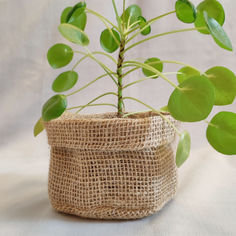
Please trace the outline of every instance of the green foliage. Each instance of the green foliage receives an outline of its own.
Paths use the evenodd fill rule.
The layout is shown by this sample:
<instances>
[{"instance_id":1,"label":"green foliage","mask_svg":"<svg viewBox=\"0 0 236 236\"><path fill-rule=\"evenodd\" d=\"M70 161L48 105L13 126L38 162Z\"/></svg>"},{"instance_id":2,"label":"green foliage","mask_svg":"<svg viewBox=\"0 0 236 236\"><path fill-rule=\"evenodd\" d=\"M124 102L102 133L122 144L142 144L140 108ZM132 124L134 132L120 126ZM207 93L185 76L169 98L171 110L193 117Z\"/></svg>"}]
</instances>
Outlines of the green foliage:
<instances>
[{"instance_id":1,"label":"green foliage","mask_svg":"<svg viewBox=\"0 0 236 236\"><path fill-rule=\"evenodd\" d=\"M204 18L204 11L212 18L216 20L221 26L224 24L225 20L225 14L223 6L216 0L203 0L197 7L197 17L195 22L195 26L198 27L205 27L207 26ZM200 29L199 32L204 34L208 34L210 33L208 29Z\"/></svg>"},{"instance_id":2,"label":"green foliage","mask_svg":"<svg viewBox=\"0 0 236 236\"><path fill-rule=\"evenodd\" d=\"M196 76L200 76L200 72L197 70L190 67L186 67L188 66L182 68L178 71L177 78L177 79L180 84L184 82L186 80L192 77Z\"/></svg>"},{"instance_id":3,"label":"green foliage","mask_svg":"<svg viewBox=\"0 0 236 236\"><path fill-rule=\"evenodd\" d=\"M147 59L144 63L148 65L161 72L163 71L163 63L160 63L160 59L158 58L152 57L154 58L151 58ZM157 75L153 72L147 69L142 68L144 69L142 69L144 75L147 77L149 77L153 76L154 80L155 79L159 77L154 75Z\"/></svg>"},{"instance_id":4,"label":"green foliage","mask_svg":"<svg viewBox=\"0 0 236 236\"><path fill-rule=\"evenodd\" d=\"M221 105L219 106L232 104L235 98L236 94L236 77L234 73L230 70L224 67L223 67L217 66L219 67L214 67L205 72L208 78L212 83L214 85L215 91L215 105Z\"/></svg>"},{"instance_id":5,"label":"green foliage","mask_svg":"<svg viewBox=\"0 0 236 236\"><path fill-rule=\"evenodd\" d=\"M211 34L216 43L222 48L231 51L233 51L232 45L230 40L225 32L219 23L214 19L208 16L207 12L204 12L204 15L206 23Z\"/></svg>"},{"instance_id":6,"label":"green foliage","mask_svg":"<svg viewBox=\"0 0 236 236\"><path fill-rule=\"evenodd\" d=\"M44 105L42 109L42 117L44 121L50 121L59 117L63 114L67 107L67 101L66 96L62 95L56 95L52 97L44 104Z\"/></svg>"},{"instance_id":7,"label":"green foliage","mask_svg":"<svg viewBox=\"0 0 236 236\"><path fill-rule=\"evenodd\" d=\"M108 29L105 29L101 34L100 38L100 42L101 46L106 52L111 53L115 52L119 47L120 40L120 36L118 32L113 29L112 30L113 36L111 33ZM115 36L116 40L114 38Z\"/></svg>"},{"instance_id":8,"label":"green foliage","mask_svg":"<svg viewBox=\"0 0 236 236\"><path fill-rule=\"evenodd\" d=\"M78 14L81 14L85 11L86 7L86 3L84 2L80 2L73 7L71 9L68 13L66 18L66 22L62 22L64 23L68 23L71 19L71 18L76 11L77 11Z\"/></svg>"},{"instance_id":9,"label":"green foliage","mask_svg":"<svg viewBox=\"0 0 236 236\"><path fill-rule=\"evenodd\" d=\"M181 167L184 162L186 161L189 156L191 147L191 139L189 133L186 131L184 131L180 136L179 144L178 145L176 155L176 163L177 167Z\"/></svg>"},{"instance_id":10,"label":"green foliage","mask_svg":"<svg viewBox=\"0 0 236 236\"><path fill-rule=\"evenodd\" d=\"M45 128L44 127L43 120L41 117L37 122L34 127L34 137L38 136Z\"/></svg>"},{"instance_id":11,"label":"green foliage","mask_svg":"<svg viewBox=\"0 0 236 236\"><path fill-rule=\"evenodd\" d=\"M141 8L137 5L135 5L135 4L130 6L124 11L126 12L122 14L121 19L121 20L125 22L124 23L126 27L133 25L134 28L137 24L133 24L137 22L138 22L138 17L141 16L142 16L142 12Z\"/></svg>"},{"instance_id":12,"label":"green foliage","mask_svg":"<svg viewBox=\"0 0 236 236\"><path fill-rule=\"evenodd\" d=\"M223 154L230 155L236 155L236 114L231 112L220 112L213 118L208 126L207 131L207 139L214 149Z\"/></svg>"},{"instance_id":13,"label":"green foliage","mask_svg":"<svg viewBox=\"0 0 236 236\"><path fill-rule=\"evenodd\" d=\"M148 27L147 25L147 21L143 16L139 16L138 18L140 29L142 30L141 33L141 34L145 36L151 33L151 28L150 24Z\"/></svg>"},{"instance_id":14,"label":"green foliage","mask_svg":"<svg viewBox=\"0 0 236 236\"><path fill-rule=\"evenodd\" d=\"M61 25L63 23L67 23L67 17L69 13L69 11L70 13L73 7L66 7L63 11L61 15L60 21Z\"/></svg>"},{"instance_id":15,"label":"green foliage","mask_svg":"<svg viewBox=\"0 0 236 236\"><path fill-rule=\"evenodd\" d=\"M78 78L78 73L74 71L68 71L61 73L54 81L52 87L53 91L58 93L67 91L74 87L74 86L77 82Z\"/></svg>"},{"instance_id":16,"label":"green foliage","mask_svg":"<svg viewBox=\"0 0 236 236\"><path fill-rule=\"evenodd\" d=\"M197 16L197 12L195 7L190 1L186 0L177 0L175 5L176 13L177 16L179 20L185 23L191 23L195 22Z\"/></svg>"},{"instance_id":17,"label":"green foliage","mask_svg":"<svg viewBox=\"0 0 236 236\"><path fill-rule=\"evenodd\" d=\"M185 81L176 88L169 98L168 108L172 116L177 120L185 122L195 122L203 120L207 118L211 111L213 107L215 98L214 93L214 88L210 82L205 77L201 76L197 76L189 79Z\"/></svg>"},{"instance_id":18,"label":"green foliage","mask_svg":"<svg viewBox=\"0 0 236 236\"><path fill-rule=\"evenodd\" d=\"M52 68L56 69L59 68L63 67L69 64L73 58L73 53L72 49L68 45L62 44L55 44L55 45L51 47L48 51L47 56L48 61Z\"/></svg>"}]
</instances>

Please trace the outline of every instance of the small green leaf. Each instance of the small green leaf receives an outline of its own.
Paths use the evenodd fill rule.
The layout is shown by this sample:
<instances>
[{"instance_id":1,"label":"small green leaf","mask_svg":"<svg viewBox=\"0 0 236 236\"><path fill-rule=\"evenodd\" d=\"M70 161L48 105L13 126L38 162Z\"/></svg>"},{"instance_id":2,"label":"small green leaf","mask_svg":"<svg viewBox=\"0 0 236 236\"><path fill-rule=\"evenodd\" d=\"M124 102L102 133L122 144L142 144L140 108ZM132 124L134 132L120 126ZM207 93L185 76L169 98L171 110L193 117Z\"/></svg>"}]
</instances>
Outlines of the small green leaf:
<instances>
[{"instance_id":1,"label":"small green leaf","mask_svg":"<svg viewBox=\"0 0 236 236\"><path fill-rule=\"evenodd\" d=\"M176 13L177 16L179 20L185 23L191 23L195 22L197 16L197 12L195 7L190 1L186 0L177 0L175 5Z\"/></svg>"},{"instance_id":2,"label":"small green leaf","mask_svg":"<svg viewBox=\"0 0 236 236\"><path fill-rule=\"evenodd\" d=\"M69 21L68 22L68 23L73 25L84 31L84 30L86 26L87 20L87 16L85 12L82 12L81 14L80 9L77 9L71 17Z\"/></svg>"},{"instance_id":3,"label":"small green leaf","mask_svg":"<svg viewBox=\"0 0 236 236\"><path fill-rule=\"evenodd\" d=\"M236 114L231 112L220 112L213 118L208 126L206 135L207 135L208 142L209 142L214 149L223 154L230 155L235 155L236 153Z\"/></svg>"},{"instance_id":4,"label":"small green leaf","mask_svg":"<svg viewBox=\"0 0 236 236\"><path fill-rule=\"evenodd\" d=\"M160 63L161 60L158 58L152 57L154 58L151 58L147 59L144 63L148 65L161 72L163 71L163 63ZM154 75L157 75L153 72L147 69L143 69L145 68L142 69L143 73L146 77L154 76L156 77L152 77L155 79L159 77Z\"/></svg>"},{"instance_id":5,"label":"small green leaf","mask_svg":"<svg viewBox=\"0 0 236 236\"><path fill-rule=\"evenodd\" d=\"M41 132L45 129L44 126L42 118L40 118L37 122L34 127L34 137L38 136Z\"/></svg>"},{"instance_id":6,"label":"small green leaf","mask_svg":"<svg viewBox=\"0 0 236 236\"><path fill-rule=\"evenodd\" d=\"M62 23L67 23L67 17L69 13L72 9L74 7L68 7L64 9L62 13L60 21L62 25Z\"/></svg>"},{"instance_id":7,"label":"small green leaf","mask_svg":"<svg viewBox=\"0 0 236 236\"><path fill-rule=\"evenodd\" d=\"M204 18L204 11L206 11L209 16L210 17L215 19L221 26L224 24L225 20L225 14L223 6L216 0L204 0L204 1L200 3L197 7L197 18L195 22L195 26L198 27L205 27L207 26ZM207 29L200 29L202 30L197 30L201 33L205 34L209 34L209 30Z\"/></svg>"},{"instance_id":8,"label":"small green leaf","mask_svg":"<svg viewBox=\"0 0 236 236\"><path fill-rule=\"evenodd\" d=\"M71 9L66 18L66 22L62 22L64 23L68 23L70 20L72 16L75 12L76 11L80 14L84 12L86 8L86 3L84 2L80 2L78 3Z\"/></svg>"},{"instance_id":9,"label":"small green leaf","mask_svg":"<svg viewBox=\"0 0 236 236\"><path fill-rule=\"evenodd\" d=\"M208 28L212 36L215 41L221 48L231 51L233 51L232 45L230 40L225 32L219 23L214 19L208 16L207 12L204 12L205 21L206 21Z\"/></svg>"},{"instance_id":10,"label":"small green leaf","mask_svg":"<svg viewBox=\"0 0 236 236\"><path fill-rule=\"evenodd\" d=\"M147 35L151 33L151 28L150 24L147 28L146 26L147 26L147 21L144 17L140 16L138 18L140 29L142 30L141 33L143 35ZM146 27L145 29L142 28Z\"/></svg>"},{"instance_id":11,"label":"small green leaf","mask_svg":"<svg viewBox=\"0 0 236 236\"><path fill-rule=\"evenodd\" d=\"M203 120L208 117L213 107L215 98L214 93L214 88L211 82L202 76L197 76L189 79L185 81L176 88L169 98L168 108L172 116L177 120L185 122L195 122Z\"/></svg>"},{"instance_id":12,"label":"small green leaf","mask_svg":"<svg viewBox=\"0 0 236 236\"><path fill-rule=\"evenodd\" d=\"M63 67L69 64L73 58L73 53L72 49L68 45L62 44L56 44L53 46L48 50L47 57L49 63L54 69Z\"/></svg>"},{"instance_id":13,"label":"small green leaf","mask_svg":"<svg viewBox=\"0 0 236 236\"><path fill-rule=\"evenodd\" d=\"M73 71L68 71L61 73L54 81L52 87L53 91L56 92L63 92L67 91L73 87L77 82L78 78L78 76L77 72Z\"/></svg>"},{"instance_id":14,"label":"small green leaf","mask_svg":"<svg viewBox=\"0 0 236 236\"><path fill-rule=\"evenodd\" d=\"M191 139L189 133L186 131L184 131L181 135L177 149L176 158L176 164L178 168L188 159L190 153L191 145Z\"/></svg>"},{"instance_id":15,"label":"small green leaf","mask_svg":"<svg viewBox=\"0 0 236 236\"><path fill-rule=\"evenodd\" d=\"M169 106L165 106L161 108L160 111L163 112L169 112L168 107Z\"/></svg>"},{"instance_id":16,"label":"small green leaf","mask_svg":"<svg viewBox=\"0 0 236 236\"><path fill-rule=\"evenodd\" d=\"M134 5L136 4L130 6L125 10L124 15L122 13L121 20L124 20L125 26L128 27L131 25L133 25L134 28L136 25L137 24L133 24L138 21L138 17L141 16L142 16L142 12L141 8L137 5Z\"/></svg>"},{"instance_id":17,"label":"small green leaf","mask_svg":"<svg viewBox=\"0 0 236 236\"><path fill-rule=\"evenodd\" d=\"M49 121L55 119L59 117L63 114L66 109L67 105L67 101L66 96L62 95L56 95L52 97L44 104L44 105L42 109L42 117L44 121Z\"/></svg>"},{"instance_id":18,"label":"small green leaf","mask_svg":"<svg viewBox=\"0 0 236 236\"><path fill-rule=\"evenodd\" d=\"M224 67L223 67L217 66L219 67L214 67L205 72L208 78L213 84L215 88L215 105L227 105L232 104L236 96L236 77L234 73L230 70Z\"/></svg>"},{"instance_id":19,"label":"small green leaf","mask_svg":"<svg viewBox=\"0 0 236 236\"><path fill-rule=\"evenodd\" d=\"M113 36L114 35L118 42L120 43L120 36L118 32L113 29L112 28L113 35L111 33L108 29L105 29L101 34L100 38L100 42L101 46L106 52L111 53L115 52L119 47L118 43L115 40Z\"/></svg>"},{"instance_id":20,"label":"small green leaf","mask_svg":"<svg viewBox=\"0 0 236 236\"><path fill-rule=\"evenodd\" d=\"M58 28L63 37L64 37L69 41L73 43L78 44L82 46L87 46L89 43L89 39L87 35L87 34L77 27L73 25L69 24L63 23Z\"/></svg>"},{"instance_id":21,"label":"small green leaf","mask_svg":"<svg viewBox=\"0 0 236 236\"><path fill-rule=\"evenodd\" d=\"M201 75L199 71L194 69L190 67L185 67L181 68L178 72L177 77L177 79L180 84L184 82L186 80L190 78L195 76L199 76Z\"/></svg>"}]
</instances>

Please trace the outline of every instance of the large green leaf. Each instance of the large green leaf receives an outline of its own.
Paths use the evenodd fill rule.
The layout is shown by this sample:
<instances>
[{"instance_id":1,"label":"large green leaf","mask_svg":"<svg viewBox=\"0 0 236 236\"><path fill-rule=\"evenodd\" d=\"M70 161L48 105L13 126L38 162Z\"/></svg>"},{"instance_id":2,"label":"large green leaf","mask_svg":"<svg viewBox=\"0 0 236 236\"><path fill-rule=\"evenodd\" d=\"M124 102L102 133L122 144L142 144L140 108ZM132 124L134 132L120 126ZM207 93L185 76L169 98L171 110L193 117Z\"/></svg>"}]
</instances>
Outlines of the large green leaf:
<instances>
[{"instance_id":1,"label":"large green leaf","mask_svg":"<svg viewBox=\"0 0 236 236\"><path fill-rule=\"evenodd\" d=\"M60 68L65 66L69 64L73 58L73 53L72 49L68 45L62 44L57 44L53 46L48 50L47 57L48 61L51 66L56 69L56 68Z\"/></svg>"},{"instance_id":2,"label":"large green leaf","mask_svg":"<svg viewBox=\"0 0 236 236\"><path fill-rule=\"evenodd\" d=\"M236 96L236 77L234 73L230 70L224 67L217 66L212 68L205 72L208 78L213 84L215 88L215 105L227 105L232 104Z\"/></svg>"},{"instance_id":3,"label":"large green leaf","mask_svg":"<svg viewBox=\"0 0 236 236\"><path fill-rule=\"evenodd\" d=\"M205 21L206 21L208 28L212 36L215 41L221 48L231 51L233 51L232 45L230 40L225 32L219 23L214 19L208 16L207 12L204 12Z\"/></svg>"},{"instance_id":4,"label":"large green leaf","mask_svg":"<svg viewBox=\"0 0 236 236\"><path fill-rule=\"evenodd\" d=\"M205 27L207 26L204 18L204 11L206 11L209 16L210 17L215 19L221 26L224 24L225 20L225 13L222 5L216 0L204 0L204 1L200 3L197 7L197 18L195 22L195 26L198 27ZM198 31L204 34L209 34L209 30L207 29L202 29Z\"/></svg>"},{"instance_id":5,"label":"large green leaf","mask_svg":"<svg viewBox=\"0 0 236 236\"><path fill-rule=\"evenodd\" d=\"M44 121L49 121L55 119L59 117L63 114L66 109L67 105L67 101L66 96L62 95L56 95L52 97L44 104L44 105L42 109L42 117Z\"/></svg>"},{"instance_id":6,"label":"large green leaf","mask_svg":"<svg viewBox=\"0 0 236 236\"><path fill-rule=\"evenodd\" d=\"M214 88L211 82L204 77L200 76L196 76L189 79L185 81L176 88L169 98L168 108L172 116L177 120L185 122L195 122L203 120L208 117L213 107L215 98L214 93Z\"/></svg>"},{"instance_id":7,"label":"large green leaf","mask_svg":"<svg viewBox=\"0 0 236 236\"><path fill-rule=\"evenodd\" d=\"M62 23L58 28L63 37L64 37L69 41L82 46L87 46L89 43L89 39L87 35L87 34L77 27L73 25L65 23Z\"/></svg>"},{"instance_id":8,"label":"large green leaf","mask_svg":"<svg viewBox=\"0 0 236 236\"><path fill-rule=\"evenodd\" d=\"M151 58L147 59L144 63L148 65L161 72L163 71L163 63L160 63L161 60L158 58L152 57L154 58ZM154 80L155 79L159 77L154 75L156 75L154 72L144 68L142 70L144 75L147 77L153 76Z\"/></svg>"},{"instance_id":9,"label":"large green leaf","mask_svg":"<svg viewBox=\"0 0 236 236\"><path fill-rule=\"evenodd\" d=\"M176 156L176 163L177 167L179 167L186 161L189 156L191 147L191 139L189 133L186 131L185 131L181 134L179 142L177 149Z\"/></svg>"},{"instance_id":10,"label":"large green leaf","mask_svg":"<svg viewBox=\"0 0 236 236\"><path fill-rule=\"evenodd\" d=\"M60 21L62 25L62 23L67 23L67 17L69 13L72 9L74 7L68 7L64 9L61 15Z\"/></svg>"},{"instance_id":11,"label":"large green leaf","mask_svg":"<svg viewBox=\"0 0 236 236\"><path fill-rule=\"evenodd\" d=\"M197 16L197 12L195 7L190 1L186 0L177 0L175 5L176 13L177 16L179 20L185 23L191 23L195 22Z\"/></svg>"},{"instance_id":12,"label":"large green leaf","mask_svg":"<svg viewBox=\"0 0 236 236\"><path fill-rule=\"evenodd\" d=\"M112 30L113 36L111 33L108 29L105 29L101 34L100 38L100 42L101 46L106 52L111 53L115 52L119 47L120 40L120 36L118 32L113 29ZM116 40L114 38L114 36L117 40L117 43Z\"/></svg>"},{"instance_id":13,"label":"large green leaf","mask_svg":"<svg viewBox=\"0 0 236 236\"><path fill-rule=\"evenodd\" d=\"M196 76L200 76L200 72L197 70L190 67L185 67L181 68L178 72L177 77L177 79L179 83L183 83L186 80L192 77Z\"/></svg>"},{"instance_id":14,"label":"large green leaf","mask_svg":"<svg viewBox=\"0 0 236 236\"><path fill-rule=\"evenodd\" d=\"M84 31L84 30L86 26L87 20L87 16L85 12L80 13L79 8L78 10L73 13L75 14L73 14L68 22L68 23L73 25Z\"/></svg>"},{"instance_id":15,"label":"large green leaf","mask_svg":"<svg viewBox=\"0 0 236 236\"><path fill-rule=\"evenodd\" d=\"M141 8L137 5L134 4L134 5L129 6L125 11L123 15L122 13L121 19L123 22L123 19L126 26L127 27L131 25L135 26L137 24L133 24L138 21L138 17L141 16L142 16L142 12Z\"/></svg>"},{"instance_id":16,"label":"large green leaf","mask_svg":"<svg viewBox=\"0 0 236 236\"><path fill-rule=\"evenodd\" d=\"M80 14L84 12L86 8L86 3L84 2L80 2L76 4L68 13L66 18L66 22L64 23L68 23L70 20L73 14L77 11L78 14Z\"/></svg>"},{"instance_id":17,"label":"large green leaf","mask_svg":"<svg viewBox=\"0 0 236 236\"><path fill-rule=\"evenodd\" d=\"M78 76L77 72L73 71L68 71L61 73L54 81L52 87L53 91L56 92L63 92L67 91L73 87L77 82L78 78Z\"/></svg>"},{"instance_id":18,"label":"large green leaf","mask_svg":"<svg viewBox=\"0 0 236 236\"><path fill-rule=\"evenodd\" d=\"M43 120L41 117L37 122L34 127L34 137L38 136L45 128L44 127Z\"/></svg>"},{"instance_id":19,"label":"large green leaf","mask_svg":"<svg viewBox=\"0 0 236 236\"><path fill-rule=\"evenodd\" d=\"M140 29L142 30L141 33L141 34L145 36L151 33L151 28L150 24L148 27L147 25L147 21L144 17L140 16L138 17Z\"/></svg>"},{"instance_id":20,"label":"large green leaf","mask_svg":"<svg viewBox=\"0 0 236 236\"><path fill-rule=\"evenodd\" d=\"M214 149L223 154L230 155L235 155L236 153L236 114L231 112L220 112L213 118L208 126L207 131L207 139Z\"/></svg>"}]
</instances>

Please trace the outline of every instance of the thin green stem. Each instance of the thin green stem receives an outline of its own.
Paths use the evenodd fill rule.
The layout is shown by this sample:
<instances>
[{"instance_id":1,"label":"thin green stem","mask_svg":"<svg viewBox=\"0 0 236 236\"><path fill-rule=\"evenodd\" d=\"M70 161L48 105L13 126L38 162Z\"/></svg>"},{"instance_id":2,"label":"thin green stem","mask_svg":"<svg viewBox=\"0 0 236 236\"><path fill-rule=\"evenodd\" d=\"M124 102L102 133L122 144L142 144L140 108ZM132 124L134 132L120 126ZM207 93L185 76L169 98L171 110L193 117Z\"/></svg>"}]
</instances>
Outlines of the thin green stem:
<instances>
[{"instance_id":1,"label":"thin green stem","mask_svg":"<svg viewBox=\"0 0 236 236\"><path fill-rule=\"evenodd\" d=\"M92 104L86 106L88 107L101 106L111 106L117 108L117 106L113 104L107 103L100 103L96 104ZM69 110L78 109L84 107L84 105L82 105L80 106L73 107L66 109Z\"/></svg>"},{"instance_id":2,"label":"thin green stem","mask_svg":"<svg viewBox=\"0 0 236 236\"><path fill-rule=\"evenodd\" d=\"M125 89L135 84L148 80L152 79L157 76L155 75L153 76L152 76L144 78L141 79L128 84L123 87L123 89Z\"/></svg>"},{"instance_id":3,"label":"thin green stem","mask_svg":"<svg viewBox=\"0 0 236 236\"><path fill-rule=\"evenodd\" d=\"M166 13L162 15L156 17L148 21L146 26L141 30L140 31L140 32L145 29L158 20L162 18L171 14L175 13L177 11L172 11L167 13ZM135 28L128 32L127 31L127 35L128 35L132 33L138 29L140 29L140 28L139 26Z\"/></svg>"},{"instance_id":4,"label":"thin green stem","mask_svg":"<svg viewBox=\"0 0 236 236\"><path fill-rule=\"evenodd\" d=\"M159 76L165 80L170 84L177 89L182 89L180 88L166 77L164 74L154 68L155 67L150 66L147 64L142 63L134 61L129 61L129 63L135 65L133 66L138 66L142 68L146 69L154 73L155 73L155 75Z\"/></svg>"},{"instance_id":5,"label":"thin green stem","mask_svg":"<svg viewBox=\"0 0 236 236\"><path fill-rule=\"evenodd\" d=\"M97 97L85 105L80 108L76 113L77 114L85 108L94 102L103 97L109 95L113 95L117 96L119 95L113 92L107 92L109 93L105 93Z\"/></svg>"},{"instance_id":6,"label":"thin green stem","mask_svg":"<svg viewBox=\"0 0 236 236\"><path fill-rule=\"evenodd\" d=\"M112 0L113 7L115 12L116 18L118 25L119 31L123 37L122 25L121 20L119 16L117 8L115 2L115 0Z\"/></svg>"},{"instance_id":7,"label":"thin green stem","mask_svg":"<svg viewBox=\"0 0 236 236\"><path fill-rule=\"evenodd\" d=\"M145 106L150 109L154 112L161 116L164 120L170 124L179 136L181 135L181 133L173 123L160 112L162 111L157 110L149 105L143 102L138 99L131 97L124 97L123 100L126 100L127 99L135 101Z\"/></svg>"},{"instance_id":8,"label":"thin green stem","mask_svg":"<svg viewBox=\"0 0 236 236\"><path fill-rule=\"evenodd\" d=\"M206 29L206 27L199 27L197 28L190 28L186 29L176 30L171 31L160 34L159 34L146 38L145 39L140 41L133 44L127 48L126 48L125 52L129 51L131 49L136 46L141 44L152 39L153 39L163 36L176 33L185 32L198 30L202 29Z\"/></svg>"},{"instance_id":9,"label":"thin green stem","mask_svg":"<svg viewBox=\"0 0 236 236\"><path fill-rule=\"evenodd\" d=\"M113 27L119 31L119 28L106 18L100 14L90 9L86 8L87 12L92 14L96 16L102 20L102 19L107 22L111 25L113 26L111 27Z\"/></svg>"},{"instance_id":10,"label":"thin green stem","mask_svg":"<svg viewBox=\"0 0 236 236\"><path fill-rule=\"evenodd\" d=\"M109 75L105 74L104 74L96 78L84 86L77 90L67 95L67 97L68 97L80 92L81 91L85 89L97 81Z\"/></svg>"}]
</instances>

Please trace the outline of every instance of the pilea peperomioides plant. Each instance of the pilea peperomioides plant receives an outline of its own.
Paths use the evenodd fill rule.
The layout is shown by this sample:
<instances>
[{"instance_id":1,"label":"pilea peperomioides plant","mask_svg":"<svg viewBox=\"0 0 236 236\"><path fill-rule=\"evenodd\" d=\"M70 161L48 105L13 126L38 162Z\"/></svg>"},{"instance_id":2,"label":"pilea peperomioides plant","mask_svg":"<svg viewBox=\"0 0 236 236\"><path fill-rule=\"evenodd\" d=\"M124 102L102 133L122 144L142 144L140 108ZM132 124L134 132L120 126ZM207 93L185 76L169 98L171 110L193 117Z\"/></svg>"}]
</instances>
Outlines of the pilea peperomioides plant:
<instances>
[{"instance_id":1,"label":"pilea peperomioides plant","mask_svg":"<svg viewBox=\"0 0 236 236\"><path fill-rule=\"evenodd\" d=\"M42 117L35 126L34 133L36 137L44 129L43 121L50 121L59 117L67 110L75 109L77 113L90 106L112 106L116 108L118 117L123 118L139 112L126 113L124 107L125 100L133 100L143 105L160 116L172 125L180 137L176 157L176 163L179 168L189 156L190 148L190 136L187 131L181 132L163 114L168 111L174 119L184 122L198 122L206 119L212 111L214 105L221 106L232 104L236 95L236 78L234 73L225 67L218 66L211 68L204 73L192 66L182 62L163 60L156 58L149 58L143 62L138 60L126 61L124 55L137 46L150 40L167 35L189 31L198 31L203 34L210 35L221 48L232 51L232 45L222 26L225 20L225 14L222 5L216 0L203 0L196 8L189 0L176 0L175 10L149 20L143 17L141 8L137 5L132 5L126 8L125 0L123 0L123 13L119 14L114 0L112 1L117 21L117 25L98 13L88 8L85 2L80 2L72 7L68 7L62 12L61 23L58 28L61 35L69 41L84 48L84 51L77 51L64 44L57 44L50 48L47 55L48 63L55 69L67 66L72 60L75 53L82 56L71 70L61 73L52 84L52 90L58 94L50 98L44 105L42 109ZM229 155L236 155L236 113L224 111L217 114L212 120L208 121L207 136L208 141L218 152ZM149 79L162 79L174 87L167 106L160 109L154 108L135 98L122 96L124 89ZM112 80L117 87L117 91L105 93L93 99L87 104L69 108L67 106L69 97L81 91L104 77ZM105 72L84 86L67 95L61 94L71 89L77 84L78 74L75 70L78 65L87 58L92 59L102 67ZM106 52L92 52L88 49L89 41L88 35L84 32L89 14L97 16L107 28L101 33L100 40L101 47ZM180 29L149 36L151 32L151 25L158 20L172 14L176 14L178 19L187 24L195 24L193 28ZM179 84L175 84L167 76L173 73L163 72L163 65L168 63L179 64L182 68L176 73ZM125 77L138 69L142 70L145 77L128 84L123 83ZM100 54L112 60L116 66L115 70L111 69L102 62L96 58L96 54ZM101 98L108 95L113 95L117 97L117 104L103 103L95 103ZM141 34L145 39L132 44L132 40ZM118 60L107 53L113 53L119 49Z\"/></svg>"}]
</instances>

